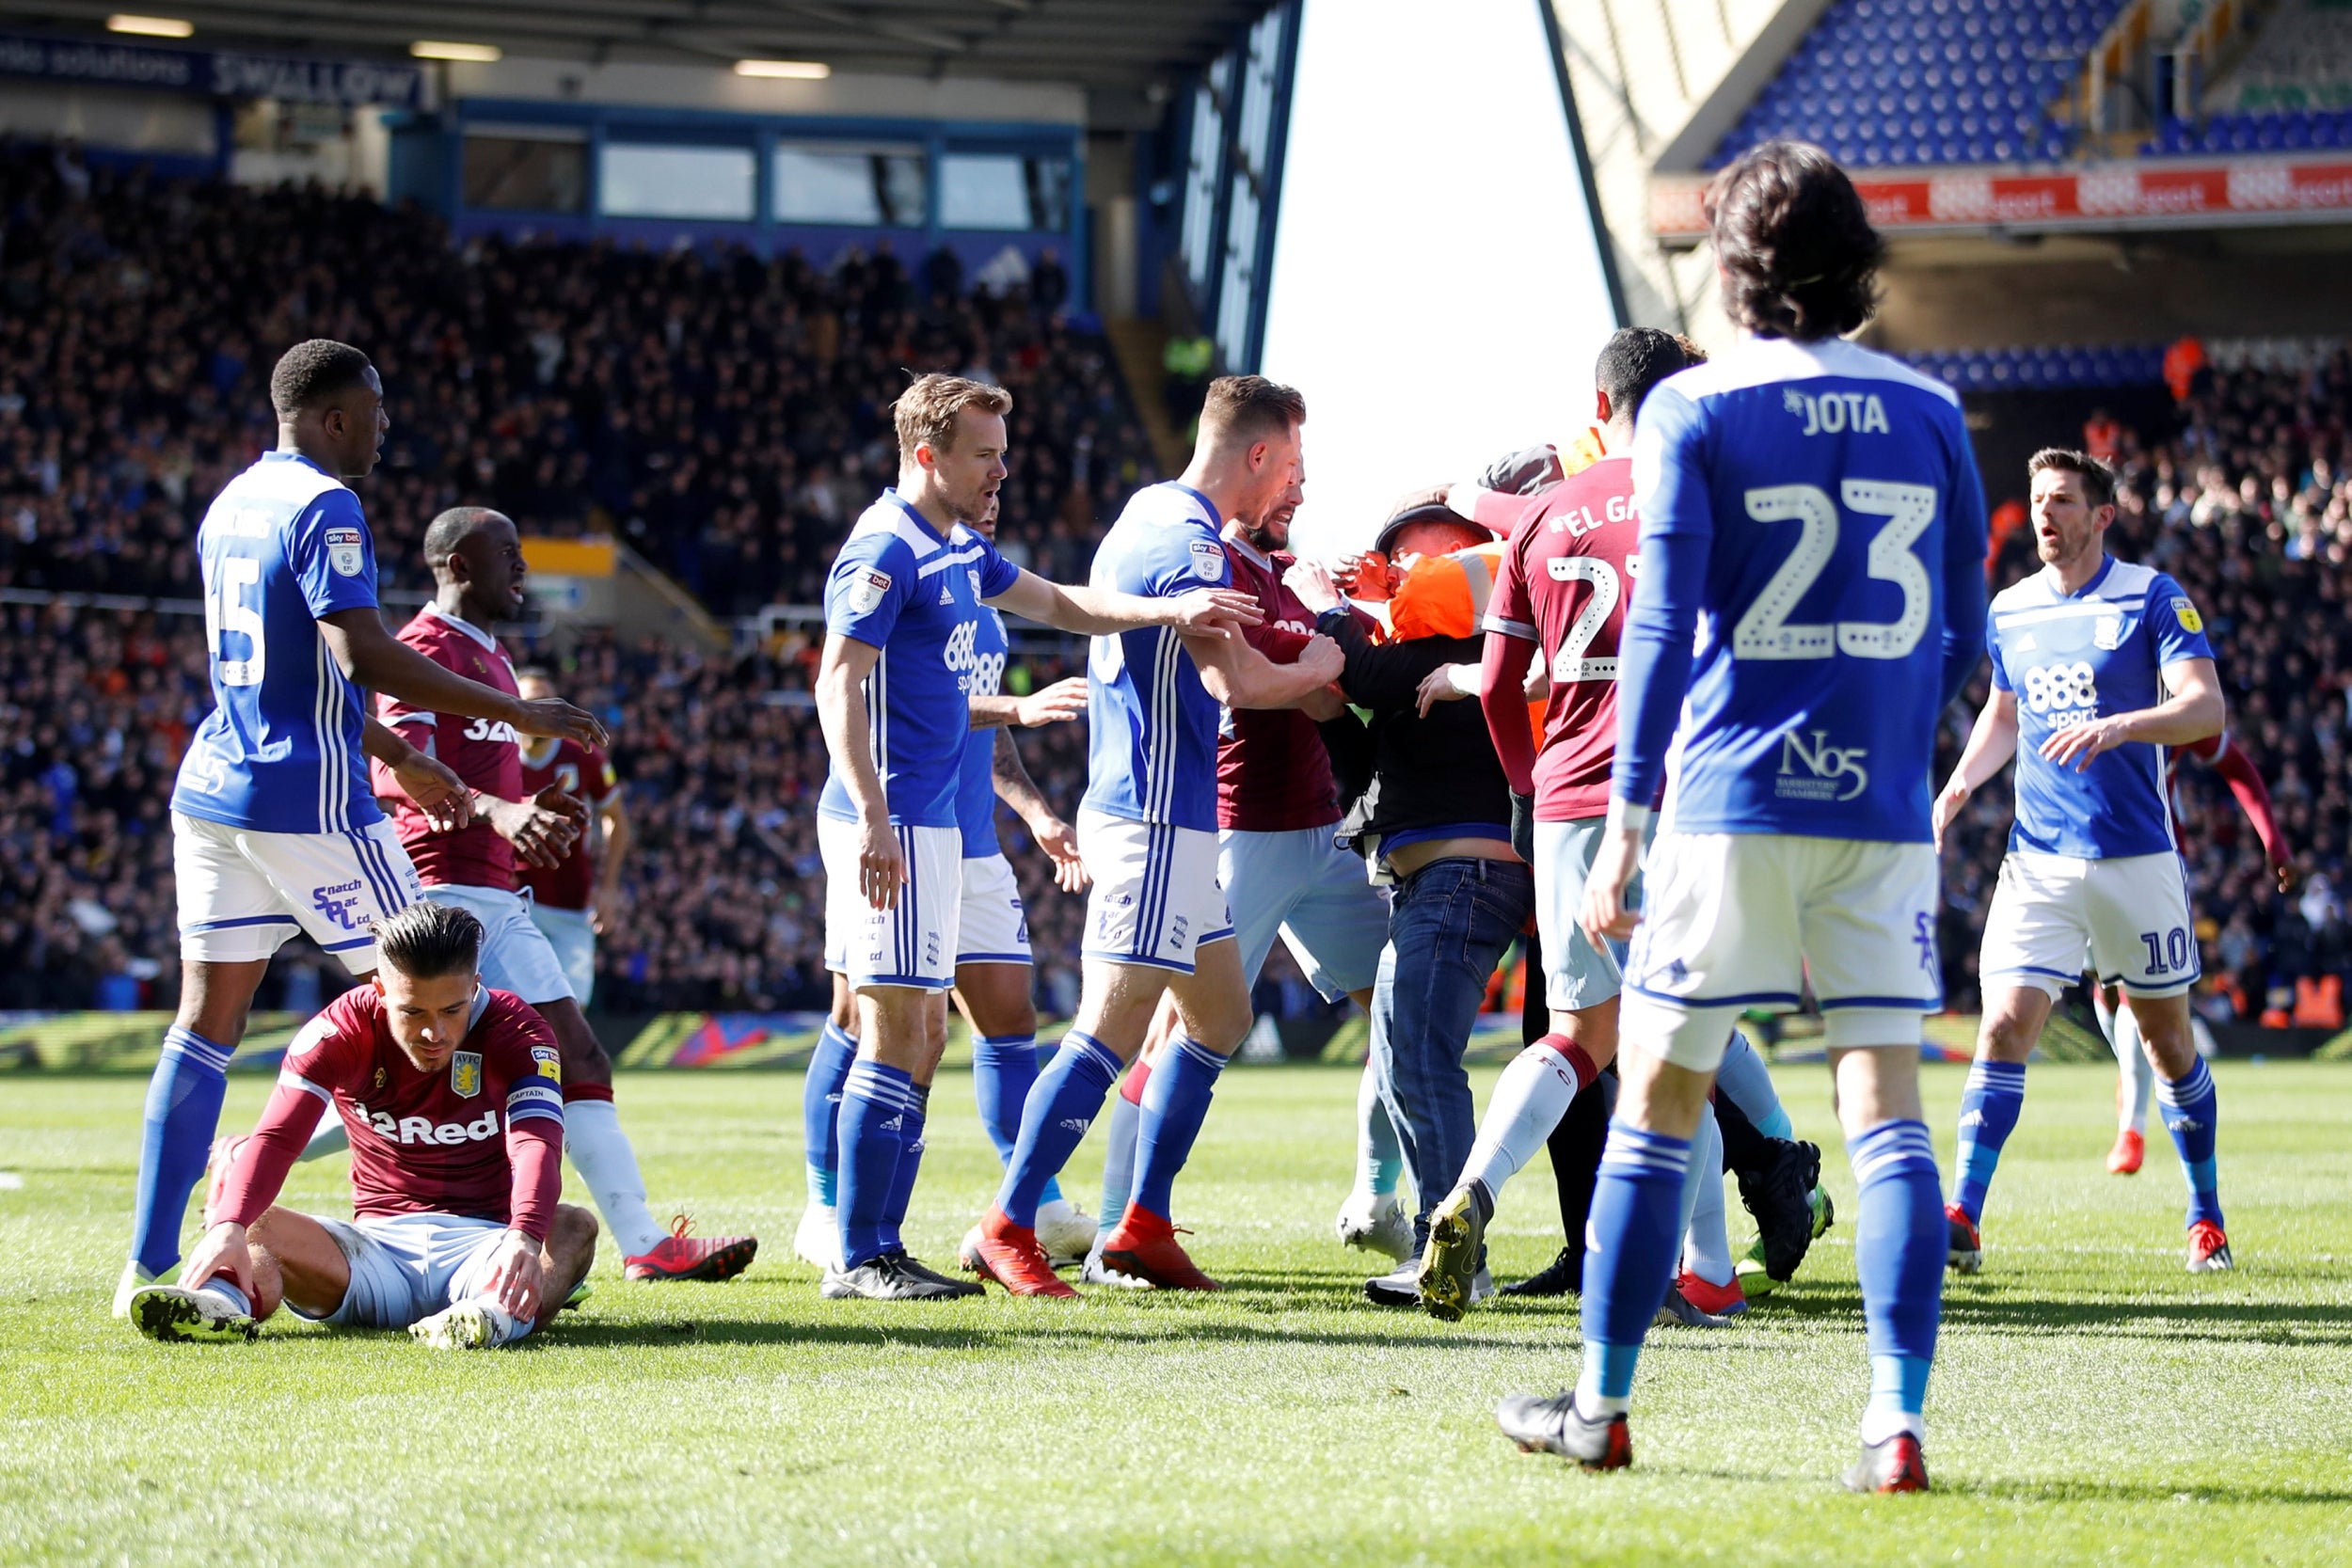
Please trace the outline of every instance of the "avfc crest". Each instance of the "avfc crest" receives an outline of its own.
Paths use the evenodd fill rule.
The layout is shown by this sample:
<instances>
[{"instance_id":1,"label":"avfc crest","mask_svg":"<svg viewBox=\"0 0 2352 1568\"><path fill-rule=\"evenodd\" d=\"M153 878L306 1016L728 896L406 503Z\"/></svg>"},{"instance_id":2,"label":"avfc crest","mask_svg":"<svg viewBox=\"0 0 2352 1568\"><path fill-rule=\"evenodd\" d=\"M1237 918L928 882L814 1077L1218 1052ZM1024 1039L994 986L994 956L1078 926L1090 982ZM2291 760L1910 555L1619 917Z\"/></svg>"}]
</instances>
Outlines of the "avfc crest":
<instances>
[{"instance_id":1,"label":"avfc crest","mask_svg":"<svg viewBox=\"0 0 2352 1568\"><path fill-rule=\"evenodd\" d=\"M363 535L358 528L337 527L325 530L324 539L330 566L338 574L349 577L359 576L364 565Z\"/></svg>"},{"instance_id":2,"label":"avfc crest","mask_svg":"<svg viewBox=\"0 0 2352 1568\"><path fill-rule=\"evenodd\" d=\"M450 1084L453 1092L462 1098L473 1098L481 1093L483 1085L484 1056L479 1053L460 1051L453 1054Z\"/></svg>"}]
</instances>

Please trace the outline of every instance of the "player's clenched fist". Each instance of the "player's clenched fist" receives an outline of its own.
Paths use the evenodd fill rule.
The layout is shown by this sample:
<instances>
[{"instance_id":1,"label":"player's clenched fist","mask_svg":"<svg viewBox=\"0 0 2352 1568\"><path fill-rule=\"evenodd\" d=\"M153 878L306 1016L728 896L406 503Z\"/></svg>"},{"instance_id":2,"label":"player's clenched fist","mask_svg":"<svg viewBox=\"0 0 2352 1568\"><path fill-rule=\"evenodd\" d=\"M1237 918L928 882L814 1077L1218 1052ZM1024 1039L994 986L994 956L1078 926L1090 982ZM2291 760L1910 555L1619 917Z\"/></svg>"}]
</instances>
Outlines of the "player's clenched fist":
<instances>
[{"instance_id":1,"label":"player's clenched fist","mask_svg":"<svg viewBox=\"0 0 2352 1568\"><path fill-rule=\"evenodd\" d=\"M896 909L900 886L907 879L905 855L886 815L861 816L859 826L859 876L861 895L875 909Z\"/></svg>"},{"instance_id":2,"label":"player's clenched fist","mask_svg":"<svg viewBox=\"0 0 2352 1568\"><path fill-rule=\"evenodd\" d=\"M1328 637L1318 634L1311 638L1295 661L1298 666L1325 684L1338 682L1344 672L1345 657L1338 643Z\"/></svg>"}]
</instances>

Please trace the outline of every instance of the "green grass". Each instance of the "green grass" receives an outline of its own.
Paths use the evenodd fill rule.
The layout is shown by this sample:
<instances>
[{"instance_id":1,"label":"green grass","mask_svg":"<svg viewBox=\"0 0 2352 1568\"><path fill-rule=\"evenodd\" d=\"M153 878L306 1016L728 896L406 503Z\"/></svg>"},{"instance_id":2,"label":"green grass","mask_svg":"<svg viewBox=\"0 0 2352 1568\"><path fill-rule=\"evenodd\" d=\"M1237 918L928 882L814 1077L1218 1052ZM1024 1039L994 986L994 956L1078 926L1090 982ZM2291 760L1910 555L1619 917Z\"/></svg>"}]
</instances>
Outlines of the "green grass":
<instances>
[{"instance_id":1,"label":"green grass","mask_svg":"<svg viewBox=\"0 0 2352 1568\"><path fill-rule=\"evenodd\" d=\"M1634 1470L1602 1478L1510 1449L1490 1420L1500 1394L1573 1379L1577 1326L1572 1304L1489 1307L1454 1327L1362 1304L1362 1265L1328 1231L1349 1173L1353 1074L1316 1068L1232 1072L1178 1196L1201 1262L1233 1287L1212 1300L1091 1292L1082 1305L987 1300L935 1308L822 1303L788 1246L801 1201L796 1075L628 1075L619 1100L660 1204L690 1206L707 1228L755 1227L767 1247L752 1274L730 1286L625 1287L608 1248L589 1309L513 1352L437 1357L397 1335L339 1335L276 1321L254 1347L156 1347L105 1315L125 1234L142 1085L126 1080L9 1078L0 1091L0 1166L24 1180L0 1195L0 1561L870 1561L1885 1562L2344 1563L2352 1551L2352 1073L2333 1067L2229 1064L2221 1069L2223 1181L2239 1274L2192 1279L2181 1270L2180 1177L2160 1132L2141 1177L2106 1177L2110 1074L2098 1067L2039 1067L1991 1209L1986 1274L1950 1285L1931 1412L1934 1497L1854 1499L1836 1490L1867 1381L1848 1228L1832 1231L1795 1285L1725 1331L1654 1333L1637 1392ZM942 1079L913 1241L943 1263L993 1184L965 1079ZM1540 1166L1509 1189L1496 1232L1497 1273L1516 1277L1558 1245L1550 1184ZM1816 1066L1779 1074L1801 1131L1828 1133L1827 1074ZM296 1171L293 1202L339 1210L342 1160ZM1961 1069L1931 1069L1927 1101L1947 1160ZM266 1084L236 1082L225 1123L248 1125ZM1834 1152L1828 1178L1843 1210L1852 1185Z\"/></svg>"}]
</instances>

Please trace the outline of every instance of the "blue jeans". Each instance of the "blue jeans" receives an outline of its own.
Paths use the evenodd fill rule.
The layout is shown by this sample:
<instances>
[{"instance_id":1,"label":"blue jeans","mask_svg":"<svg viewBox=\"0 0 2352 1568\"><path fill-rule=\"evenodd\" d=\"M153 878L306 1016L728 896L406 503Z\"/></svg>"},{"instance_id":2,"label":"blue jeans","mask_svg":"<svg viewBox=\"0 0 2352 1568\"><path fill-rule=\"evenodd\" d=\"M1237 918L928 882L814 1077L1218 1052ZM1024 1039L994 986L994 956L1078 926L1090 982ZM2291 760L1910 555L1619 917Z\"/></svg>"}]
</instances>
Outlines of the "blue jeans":
<instances>
[{"instance_id":1,"label":"blue jeans","mask_svg":"<svg viewBox=\"0 0 2352 1568\"><path fill-rule=\"evenodd\" d=\"M1474 1108L1462 1058L1489 978L1509 944L1520 934L1535 907L1532 871L1518 863L1450 858L1432 863L1394 885L1388 944L1382 953L1375 992L1374 1051L1380 1065L1380 1087L1417 1187L1416 1239L1425 1243L1430 1211L1454 1188L1476 1136Z\"/></svg>"}]
</instances>

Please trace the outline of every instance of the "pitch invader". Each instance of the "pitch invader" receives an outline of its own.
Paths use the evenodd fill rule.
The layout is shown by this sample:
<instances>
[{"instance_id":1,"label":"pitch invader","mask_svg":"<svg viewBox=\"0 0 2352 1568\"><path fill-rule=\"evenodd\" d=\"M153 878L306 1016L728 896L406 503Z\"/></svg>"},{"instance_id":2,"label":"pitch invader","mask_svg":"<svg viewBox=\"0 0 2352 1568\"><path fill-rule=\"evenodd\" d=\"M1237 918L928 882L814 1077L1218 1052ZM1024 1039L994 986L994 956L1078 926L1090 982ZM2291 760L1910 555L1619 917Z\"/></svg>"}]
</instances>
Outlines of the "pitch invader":
<instances>
[{"instance_id":1,"label":"pitch invader","mask_svg":"<svg viewBox=\"0 0 2352 1568\"><path fill-rule=\"evenodd\" d=\"M1639 327L1614 334L1596 365L1597 402L1613 452L1497 519L1511 529L1487 610L1480 696L1490 736L1527 826L1514 828L1534 870L1549 1032L1514 1059L1498 1081L1457 1185L1435 1207L1417 1280L1423 1307L1445 1321L1457 1321L1470 1304L1488 1223L1502 1185L1541 1148L1573 1100L1616 1057L1619 955L1578 926L1586 877L1604 833L1615 738L1619 643L1640 548L1629 450L1639 408L1653 388L1690 364L1673 336ZM1546 657L1549 685L1540 753L1529 726L1524 677L1539 645ZM1695 1278L1678 1278L1675 1289L1707 1313L1719 1313L1740 1298L1728 1256L1720 1260L1723 1291L1708 1298ZM1702 1114L1694 1182L1721 1177L1705 1153L1711 1117Z\"/></svg>"},{"instance_id":2,"label":"pitch invader","mask_svg":"<svg viewBox=\"0 0 2352 1568\"><path fill-rule=\"evenodd\" d=\"M612 761L602 749L570 740L525 739L520 750L522 796L532 800L548 790L580 800L590 813L590 823L557 866L542 867L526 856L516 856L516 876L518 889L528 891L531 917L553 949L580 1009L593 1003L596 945L619 904L620 873L633 841L624 797ZM517 690L527 701L552 698L556 692L548 671L532 665L515 670Z\"/></svg>"},{"instance_id":3,"label":"pitch invader","mask_svg":"<svg viewBox=\"0 0 2352 1568\"><path fill-rule=\"evenodd\" d=\"M1200 1128L1217 1074L1252 1022L1233 925L1217 877L1216 764L1222 707L1283 707L1307 700L1340 675L1344 660L1329 639L1311 637L1292 665L1275 665L1240 637L1177 628L1097 637L1089 655L1090 780L1078 822L1080 847L1090 879L1081 1002L1073 1028L1028 1098L1013 1159L977 1246L983 1271L1016 1294L1075 1295L1054 1273L1033 1229L1041 1194L1080 1143L1120 1074L1140 1051L1164 993L1173 994L1179 1025L1139 1106L1133 1194L1100 1249L1104 1268L1162 1288L1216 1289L1178 1244L1168 1213L1169 1189ZM1298 483L1303 401L1295 390L1255 376L1219 378L1209 386L1193 456L1182 478L1138 490L1096 551L1093 583L1168 604L1233 581L1221 527L1229 516L1255 526ZM1254 598L1230 594L1249 606L1245 625L1260 622Z\"/></svg>"},{"instance_id":4,"label":"pitch invader","mask_svg":"<svg viewBox=\"0 0 2352 1568\"><path fill-rule=\"evenodd\" d=\"M617 1119L609 1057L580 1008L562 962L516 887L516 857L550 870L575 850L587 810L576 798L553 788L524 794L519 736L514 728L387 697L380 702L382 722L452 767L471 791L478 820L457 832L443 832L401 795L398 779L379 771L375 787L392 807L399 838L416 865L425 897L469 911L485 928L481 965L486 985L518 995L546 1019L563 1054L565 1147L622 1253L625 1277L642 1281L730 1278L750 1265L757 1249L753 1236L693 1238L682 1220L668 1227L654 1219L633 1148ZM490 626L516 617L525 607L527 568L514 522L494 510L459 506L436 515L426 530L422 551L437 594L402 628L400 641L441 667L513 694L520 689L512 665Z\"/></svg>"},{"instance_id":5,"label":"pitch invader","mask_svg":"<svg viewBox=\"0 0 2352 1568\"><path fill-rule=\"evenodd\" d=\"M1216 768L1217 877L1232 916L1245 987L1253 989L1279 935L1310 983L1329 1003L1347 997L1373 1017L1373 990L1389 928L1387 891L1372 886L1360 859L1339 847L1335 833L1342 816L1330 757L1315 726L1343 710L1337 692L1316 692L1293 708L1227 708L1219 739ZM1282 578L1296 561L1288 550L1291 524L1303 497L1303 469L1293 487L1257 521L1229 517L1220 533L1234 587L1254 595L1266 620L1245 636L1250 645L1275 664L1293 663L1313 638L1314 617ZM1384 1162L1385 1170L1363 1169L1336 1222L1341 1242L1401 1258L1411 1249L1412 1223L1394 1195L1403 1159L1369 1063L1359 1094L1359 1149L1373 1132L1372 1153L1359 1166ZM1171 1000L1164 999L1147 1048L1110 1103L1102 1203L1104 1215L1121 1214L1136 1180L1135 1155L1143 1099L1179 1025ZM1097 1257L1089 1259L1089 1281L1122 1283Z\"/></svg>"},{"instance_id":6,"label":"pitch invader","mask_svg":"<svg viewBox=\"0 0 2352 1568\"><path fill-rule=\"evenodd\" d=\"M596 1223L585 1211L558 1204L564 1114L556 1044L540 1017L518 998L480 984L481 925L465 911L421 901L378 926L381 963L373 982L341 995L295 1036L255 1132L232 1140L207 1203L205 1237L187 1260L188 1289L151 1285L135 1295L132 1315L143 1333L161 1340L248 1340L282 1301L299 1317L337 1328L407 1329L420 1343L437 1349L485 1350L519 1340L569 1298L592 1263ZM329 1105L357 1128L352 1173L356 1215L350 1222L296 1212L275 1202L306 1138Z\"/></svg>"},{"instance_id":7,"label":"pitch invader","mask_svg":"<svg viewBox=\"0 0 2352 1568\"><path fill-rule=\"evenodd\" d=\"M300 931L362 978L376 967L372 927L418 896L417 875L369 788L368 757L380 761L426 816L453 831L471 820L469 796L453 772L367 717L362 689L372 689L528 733L602 739L601 726L565 703L530 703L437 666L392 638L378 613L373 538L351 483L371 473L389 426L378 372L358 348L312 339L293 346L275 364L269 383L279 444L227 484L208 511L199 533L213 707L191 740L171 797L176 893L183 965L180 1004L150 1086L139 1162L132 1250L113 1304L119 1318L140 1285L174 1278L188 1196L204 1170L225 1090L225 1069L243 1036L251 1001L277 947Z\"/></svg>"},{"instance_id":8,"label":"pitch invader","mask_svg":"<svg viewBox=\"0 0 2352 1568\"><path fill-rule=\"evenodd\" d=\"M2201 972L2182 862L2164 789L2165 751L2219 735L2227 714L2211 648L2193 601L2168 574L2112 559L2103 546L2114 514L2112 475L2083 452L2045 448L2028 462L2039 573L1997 594L1989 614L1994 691L1934 808L1938 837L1974 791L2016 756L2016 816L1979 951L1985 1011L1959 1121L1959 1181L1948 1212L1950 1267L1975 1274L1983 1259L1979 1225L2001 1150L2022 1110L2026 1065L2057 998L2080 972L2086 946L2101 982L2118 984L2158 1079L2154 1088L2188 1181L2188 1272L2215 1272L2233 1266L2217 1190L2217 1089L2192 1038L2188 994Z\"/></svg>"},{"instance_id":9,"label":"pitch invader","mask_svg":"<svg viewBox=\"0 0 2352 1568\"><path fill-rule=\"evenodd\" d=\"M1632 453L1644 565L1620 662L1620 721L1606 834L1595 856L1581 921L1592 938L1631 938L1620 1021L1622 1089L1592 1203L1584 1276L1582 1372L1575 1390L1550 1399L1514 1395L1498 1413L1508 1436L1602 1469L1631 1462L1626 1412L1642 1339L1666 1293L1679 1242L1677 1221L1692 1133L1737 1013L1751 1006L1797 1006L1808 978L1820 1008L1858 1194L1855 1250L1872 1371L1859 1461L1844 1478L1856 1491L1924 1490L1923 1404L1940 1313L1944 1241L1938 1175L1916 1086L1923 1016L1942 1006L1933 936L1938 892L1929 780L1938 717L1980 656L1987 518L1958 398L1897 362L1843 341L1870 315L1883 247L1848 177L1817 147L1775 140L1746 153L1711 184L1705 202L1726 311L1748 335L1727 355L1661 384L1643 406ZM1667 786L1639 918L1626 904L1651 801Z\"/></svg>"},{"instance_id":10,"label":"pitch invader","mask_svg":"<svg viewBox=\"0 0 2352 1568\"><path fill-rule=\"evenodd\" d=\"M1061 629L1104 637L1148 626L1221 641L1226 631L1257 619L1248 598L1207 585L1166 599L1053 584L1013 565L969 526L986 515L1005 477L1007 391L979 382L932 373L917 379L895 404L900 481L863 514L838 554L826 589L827 636L818 673L817 704L833 764L819 804L818 837L827 875L827 961L857 993L857 1056L845 1080L837 1117L840 1268L826 1272L825 1294L880 1299L934 1299L976 1293L979 1287L933 1272L910 1256L898 1233L919 1169L930 1085L945 1044L945 1016L932 1000L954 984L961 905L961 837L957 809L982 606L995 607Z\"/></svg>"}]
</instances>

